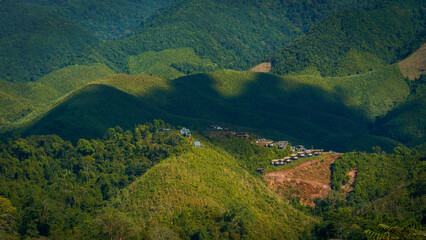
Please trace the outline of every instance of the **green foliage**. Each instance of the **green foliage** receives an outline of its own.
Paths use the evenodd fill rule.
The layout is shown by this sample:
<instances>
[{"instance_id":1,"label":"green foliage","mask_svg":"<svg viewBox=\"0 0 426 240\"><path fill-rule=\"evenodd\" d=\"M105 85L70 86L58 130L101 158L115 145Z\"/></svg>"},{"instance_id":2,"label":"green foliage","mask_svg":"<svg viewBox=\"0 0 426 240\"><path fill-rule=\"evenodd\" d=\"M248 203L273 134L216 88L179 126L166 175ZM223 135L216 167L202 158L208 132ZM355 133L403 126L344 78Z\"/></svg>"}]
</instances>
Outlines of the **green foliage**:
<instances>
[{"instance_id":1,"label":"green foliage","mask_svg":"<svg viewBox=\"0 0 426 240\"><path fill-rule=\"evenodd\" d=\"M17 236L15 236L16 226L16 213L17 209L11 204L10 200L1 196L0 197L0 237L3 239L17 239Z\"/></svg>"},{"instance_id":2,"label":"green foliage","mask_svg":"<svg viewBox=\"0 0 426 240\"><path fill-rule=\"evenodd\" d=\"M324 222L317 226L316 233L323 238L339 238L364 239L363 233L366 229L367 235L381 236L373 233L378 231L377 226L381 223L402 226L404 230L414 227L420 230L424 229L420 224L425 218L425 203L423 198L424 192L420 193L418 187L422 188L425 175L424 151L410 150L399 147L391 154L382 153L379 147L374 149L379 153L346 153L332 165L332 188L334 189L325 200L316 200L316 213L323 217ZM347 184L350 179L348 172L352 170L356 170L356 176L352 191L345 195L341 189L342 185ZM342 212L347 212L348 217L340 217ZM332 233L327 236L326 232ZM394 236L387 234L388 237Z\"/></svg>"},{"instance_id":3,"label":"green foliage","mask_svg":"<svg viewBox=\"0 0 426 240\"><path fill-rule=\"evenodd\" d=\"M122 37L129 34L131 30L137 26L141 20L150 16L155 13L155 11L174 2L176 0L144 0L140 1L124 0L82 1L72 1L32 0L23 0L23 2L29 3L33 6L42 6L47 9L52 10L63 17L66 18L90 31L94 35L104 40Z\"/></svg>"},{"instance_id":4,"label":"green foliage","mask_svg":"<svg viewBox=\"0 0 426 240\"><path fill-rule=\"evenodd\" d=\"M223 123L250 131L266 137L291 141L340 151L345 149L370 150L372 145L380 145L389 151L399 144L386 138L379 138L372 136L369 127L370 122L360 112L350 108L342 103L342 96L309 84L302 83L298 78L283 78L269 74L231 71L218 71L210 74L199 74L173 80L167 80L146 76L130 76L121 74L109 77L99 82L105 85L90 85L75 92L61 101L57 106L46 114L36 123L26 130L24 134L56 134L75 143L80 138L99 137L107 128L117 125L129 130L139 121L150 121L159 117L176 125L204 128L212 124ZM350 142L342 147L340 136L348 137L360 145L353 147ZM348 84L347 88L349 92L352 86ZM107 84L116 88L104 86Z\"/></svg>"},{"instance_id":5,"label":"green foliage","mask_svg":"<svg viewBox=\"0 0 426 240\"><path fill-rule=\"evenodd\" d=\"M0 127L3 127L22 118L31 112L58 98L61 94L56 90L38 83L11 83L6 81L0 80Z\"/></svg>"},{"instance_id":6,"label":"green foliage","mask_svg":"<svg viewBox=\"0 0 426 240\"><path fill-rule=\"evenodd\" d=\"M43 8L30 5L23 4L18 1L0 1L0 62L0 78L10 81L35 81L40 77L57 69L67 64L71 59L75 57L84 49L99 42L90 33L78 26L50 11Z\"/></svg>"},{"instance_id":7,"label":"green foliage","mask_svg":"<svg viewBox=\"0 0 426 240\"><path fill-rule=\"evenodd\" d=\"M114 74L114 72L104 65L97 63L99 64L87 65L73 65L62 68L40 78L37 82L55 89L63 94L71 93L74 90L87 84Z\"/></svg>"},{"instance_id":8,"label":"green foliage","mask_svg":"<svg viewBox=\"0 0 426 240\"><path fill-rule=\"evenodd\" d=\"M102 62L115 70L130 73L127 59L131 56L135 56L148 51L162 51L168 49L193 48L196 55L204 59L209 59L221 68L242 69L248 69L254 61L269 53L282 47L293 40L305 31L306 27L316 23L326 16L339 10L360 4L368 1L355 1L351 0L341 1L283 1L273 0L251 1L206 0L200 1L187 0L178 2L160 10L153 16L143 21L136 34L124 40L103 42L96 47L86 52L80 61L84 63L91 62Z\"/></svg>"},{"instance_id":9,"label":"green foliage","mask_svg":"<svg viewBox=\"0 0 426 240\"><path fill-rule=\"evenodd\" d=\"M92 234L88 228L93 227L98 237L124 236L131 236L137 228L133 221L126 216L111 209L104 208L119 190L127 186L161 160L176 154L180 154L190 148L188 141L180 136L177 131L161 132L156 131L156 125L163 127L168 126L162 121L157 120L154 124L138 125L133 132L124 130L119 127L108 129L103 139L79 140L76 147L56 136L40 136L21 139L11 139L6 142L1 142L0 165L0 195L6 198L0 197L0 215L1 227L0 234L12 234L15 226L22 238L29 237L35 238L43 236L55 239L73 238L80 239L83 235Z\"/></svg>"},{"instance_id":10,"label":"green foliage","mask_svg":"<svg viewBox=\"0 0 426 240\"><path fill-rule=\"evenodd\" d=\"M151 236L160 232L172 236L177 234L184 239L259 239L288 238L293 239L300 238L306 228L311 225L313 219L290 207L269 190L263 182L247 173L233 158L226 154L222 154L208 147L196 148L182 155L167 159L154 167L128 187L121 191L116 201L120 203L117 207L119 211L133 216L140 224Z\"/></svg>"},{"instance_id":11,"label":"green foliage","mask_svg":"<svg viewBox=\"0 0 426 240\"><path fill-rule=\"evenodd\" d=\"M280 74L297 73L306 69L315 68L324 76L343 76L367 72L383 65L393 63L405 57L411 52L417 49L424 34L424 2L415 0L405 1L394 0L385 2L377 1L364 9L354 9L346 10L327 18L312 28L304 35L282 49L272 54L273 72Z\"/></svg>"},{"instance_id":12,"label":"green foliage","mask_svg":"<svg viewBox=\"0 0 426 240\"><path fill-rule=\"evenodd\" d=\"M210 72L216 69L216 64L214 64L209 60L204 60L197 56L192 48L183 48L179 49L170 49L158 52L150 51L142 53L136 56L129 56L129 66L130 74L154 74L169 79L174 79L186 75L204 72Z\"/></svg>"},{"instance_id":13,"label":"green foliage","mask_svg":"<svg viewBox=\"0 0 426 240\"><path fill-rule=\"evenodd\" d=\"M265 168L265 167L269 166L272 159L278 159L283 158L290 155L290 149L267 148L263 146L259 146L253 143L249 140L237 137L232 137L226 140L221 140L217 138L211 138L209 139L214 146L219 147L218 150L225 151L236 159L241 167L247 170L248 172L253 174L256 173L256 169L261 167Z\"/></svg>"},{"instance_id":14,"label":"green foliage","mask_svg":"<svg viewBox=\"0 0 426 240\"><path fill-rule=\"evenodd\" d=\"M368 230L364 231L364 235L369 239L411 239L416 240L416 239L420 240L426 238L426 232L410 228L402 228L395 226L392 227L384 224L380 224L379 227L383 230L387 232L383 233L378 233Z\"/></svg>"},{"instance_id":15,"label":"green foliage","mask_svg":"<svg viewBox=\"0 0 426 240\"><path fill-rule=\"evenodd\" d=\"M411 96L404 104L393 110L388 115L378 119L375 125L377 134L389 136L392 138L405 143L410 146L415 146L424 143L426 140L426 93Z\"/></svg>"},{"instance_id":16,"label":"green foliage","mask_svg":"<svg viewBox=\"0 0 426 240\"><path fill-rule=\"evenodd\" d=\"M371 72L347 77L322 77L304 76L284 77L314 86L316 86L340 96L345 105L356 109L369 119L374 120L377 116L381 116L385 115L400 104L406 101L406 99L410 94L410 89L399 69L398 65L394 64L389 66L383 67Z\"/></svg>"}]
</instances>

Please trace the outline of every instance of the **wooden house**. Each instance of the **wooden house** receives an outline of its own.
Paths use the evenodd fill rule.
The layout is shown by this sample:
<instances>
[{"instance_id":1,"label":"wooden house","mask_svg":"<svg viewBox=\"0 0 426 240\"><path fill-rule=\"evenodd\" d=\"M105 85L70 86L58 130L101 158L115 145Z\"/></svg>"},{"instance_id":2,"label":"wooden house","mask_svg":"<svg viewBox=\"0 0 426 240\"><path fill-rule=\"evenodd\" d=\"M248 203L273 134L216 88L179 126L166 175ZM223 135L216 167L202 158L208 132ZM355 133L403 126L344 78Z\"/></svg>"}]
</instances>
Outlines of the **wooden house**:
<instances>
[{"instance_id":1,"label":"wooden house","mask_svg":"<svg viewBox=\"0 0 426 240\"><path fill-rule=\"evenodd\" d=\"M264 168L257 168L256 171L257 172L261 174L262 174L266 171L265 170Z\"/></svg>"}]
</instances>

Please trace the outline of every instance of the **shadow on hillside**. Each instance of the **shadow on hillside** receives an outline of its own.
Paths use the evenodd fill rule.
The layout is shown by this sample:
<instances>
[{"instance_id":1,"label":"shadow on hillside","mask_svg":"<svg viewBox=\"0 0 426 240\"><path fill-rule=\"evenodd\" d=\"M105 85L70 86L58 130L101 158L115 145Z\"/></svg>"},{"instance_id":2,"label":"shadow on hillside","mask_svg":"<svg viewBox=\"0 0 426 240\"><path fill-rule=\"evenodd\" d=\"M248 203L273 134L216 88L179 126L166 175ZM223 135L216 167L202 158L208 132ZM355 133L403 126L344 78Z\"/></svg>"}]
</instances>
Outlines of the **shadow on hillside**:
<instances>
[{"instance_id":1,"label":"shadow on hillside","mask_svg":"<svg viewBox=\"0 0 426 240\"><path fill-rule=\"evenodd\" d=\"M200 74L172 80L169 90L160 89L138 98L106 85L90 85L63 104L54 109L26 131L24 135L43 134L56 134L65 139L75 142L80 138L101 137L108 127L120 126L125 129L132 129L135 125L161 118L175 126L181 125L196 129L202 129L212 124L219 124L236 130L252 132L264 137L268 137L277 140L290 140L297 144L333 149L334 143L329 139L341 139L335 136L361 135L365 137L369 132L368 121L361 115L343 105L343 99L318 88L283 79L269 74L254 74L255 78L245 83L244 88L232 97L226 97L217 90L216 86L224 81L228 84L232 84L232 80L223 79L219 80L214 79L215 74ZM234 72L241 77L247 76L241 73ZM352 150L349 145L346 149L335 150ZM370 150L369 145L368 148L358 150Z\"/></svg>"}]
</instances>

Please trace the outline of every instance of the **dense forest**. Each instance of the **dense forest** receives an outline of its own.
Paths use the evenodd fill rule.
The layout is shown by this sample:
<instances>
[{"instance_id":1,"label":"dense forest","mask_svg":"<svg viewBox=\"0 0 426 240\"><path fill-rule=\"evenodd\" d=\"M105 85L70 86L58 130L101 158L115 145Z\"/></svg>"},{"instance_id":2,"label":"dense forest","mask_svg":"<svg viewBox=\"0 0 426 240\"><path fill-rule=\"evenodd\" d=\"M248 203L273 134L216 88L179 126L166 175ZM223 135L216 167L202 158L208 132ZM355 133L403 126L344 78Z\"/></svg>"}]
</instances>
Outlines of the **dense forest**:
<instances>
[{"instance_id":1,"label":"dense forest","mask_svg":"<svg viewBox=\"0 0 426 240\"><path fill-rule=\"evenodd\" d=\"M1 186L0 190L2 218L0 236L7 239L47 237L51 239L90 239L119 238L134 239L145 238L156 239L160 236L187 239L258 239L282 236L300 239L310 237L317 239L341 238L348 239L364 239L366 231L381 233L379 223L397 227L423 235L424 205L425 150L423 145L411 150L399 147L388 155L378 147L373 149L374 153L356 152L343 154L332 166L332 190L325 199L315 199L316 208L302 206L297 199L287 195L280 197L267 188L256 168L268 166L270 159L283 157L290 153L289 149L280 150L256 145L245 139L229 135L224 139L194 134L190 137L182 137L175 129L161 130L171 126L160 120L156 121L135 127L134 131L125 131L119 127L110 128L101 139L80 139L75 145L56 136L34 136L25 138L5 139L1 141L0 174ZM352 179L347 173L353 169L357 173L352 192L346 193L341 187ZM190 141L202 140L203 148L191 147ZM290 197L289 205L280 199ZM267 171L275 171L273 166Z\"/></svg>"},{"instance_id":2,"label":"dense forest","mask_svg":"<svg viewBox=\"0 0 426 240\"><path fill-rule=\"evenodd\" d=\"M423 43L425 35L424 2L415 0L408 1L390 1L382 3L375 3L364 9L350 9L328 17L323 21L310 29L307 33L277 52L271 55L273 66L273 72L280 74L296 73L309 74L320 74L324 76L344 76L371 71L381 66L393 63L404 58Z\"/></svg>"},{"instance_id":3,"label":"dense forest","mask_svg":"<svg viewBox=\"0 0 426 240\"><path fill-rule=\"evenodd\" d=\"M0 237L12 237L16 235L31 237L50 236L56 239L65 237L84 227L87 221L93 219L100 210L107 206L110 199L115 196L118 190L127 186L153 166L162 160L172 155L178 154L189 148L189 142L174 131L165 133L156 130L167 127L162 121L153 121L155 123L137 126L133 132L123 130L119 127L109 129L102 139L81 139L74 145L56 136L36 136L23 139L9 139L1 142L1 155L0 176L1 186L0 193L2 197L1 212L5 211L4 207L13 207L15 211L7 212L8 216L2 223Z\"/></svg>"}]
</instances>

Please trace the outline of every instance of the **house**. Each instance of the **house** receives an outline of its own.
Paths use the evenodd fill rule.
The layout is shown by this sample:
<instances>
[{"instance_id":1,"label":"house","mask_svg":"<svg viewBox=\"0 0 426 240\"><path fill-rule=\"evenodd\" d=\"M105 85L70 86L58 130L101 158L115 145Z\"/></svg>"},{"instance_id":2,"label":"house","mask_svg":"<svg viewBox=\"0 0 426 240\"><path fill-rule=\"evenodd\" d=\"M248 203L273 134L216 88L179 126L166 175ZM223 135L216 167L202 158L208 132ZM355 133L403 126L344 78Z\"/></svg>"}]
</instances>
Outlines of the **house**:
<instances>
[{"instance_id":1,"label":"house","mask_svg":"<svg viewBox=\"0 0 426 240\"><path fill-rule=\"evenodd\" d=\"M203 147L203 146L200 141L194 141L193 146L196 147Z\"/></svg>"},{"instance_id":2,"label":"house","mask_svg":"<svg viewBox=\"0 0 426 240\"><path fill-rule=\"evenodd\" d=\"M211 125L213 126L209 126L208 130L223 130L223 128L221 126L217 125Z\"/></svg>"},{"instance_id":3,"label":"house","mask_svg":"<svg viewBox=\"0 0 426 240\"><path fill-rule=\"evenodd\" d=\"M266 171L265 170L264 168L257 168L256 171L257 172L261 174L262 174Z\"/></svg>"},{"instance_id":4,"label":"house","mask_svg":"<svg viewBox=\"0 0 426 240\"><path fill-rule=\"evenodd\" d=\"M248 138L249 138L249 134L245 132L237 132L236 135L237 137Z\"/></svg>"},{"instance_id":5,"label":"house","mask_svg":"<svg viewBox=\"0 0 426 240\"><path fill-rule=\"evenodd\" d=\"M170 131L173 129L169 128L160 128L156 131L163 132Z\"/></svg>"},{"instance_id":6,"label":"house","mask_svg":"<svg viewBox=\"0 0 426 240\"><path fill-rule=\"evenodd\" d=\"M188 129L184 127L180 130L181 135L185 137L189 137L191 135L191 131Z\"/></svg>"},{"instance_id":7,"label":"house","mask_svg":"<svg viewBox=\"0 0 426 240\"><path fill-rule=\"evenodd\" d=\"M289 142L287 141L280 141L276 143L276 145L279 149L283 149L287 148Z\"/></svg>"}]
</instances>

